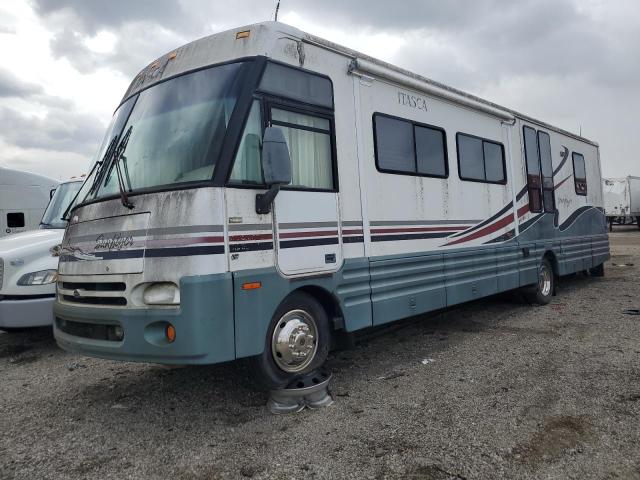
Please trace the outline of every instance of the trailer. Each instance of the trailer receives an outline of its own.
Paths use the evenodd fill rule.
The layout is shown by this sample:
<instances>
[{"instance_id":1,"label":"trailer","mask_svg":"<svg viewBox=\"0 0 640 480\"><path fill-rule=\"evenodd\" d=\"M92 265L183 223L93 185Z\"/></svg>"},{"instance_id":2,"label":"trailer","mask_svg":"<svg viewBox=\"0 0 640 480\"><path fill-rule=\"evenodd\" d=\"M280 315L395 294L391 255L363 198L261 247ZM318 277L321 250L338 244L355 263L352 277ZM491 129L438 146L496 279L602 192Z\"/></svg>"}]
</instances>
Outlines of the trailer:
<instances>
[{"instance_id":1,"label":"trailer","mask_svg":"<svg viewBox=\"0 0 640 480\"><path fill-rule=\"evenodd\" d=\"M51 178L31 173L0 167L0 238L6 235L36 229L53 193L59 182Z\"/></svg>"},{"instance_id":2,"label":"trailer","mask_svg":"<svg viewBox=\"0 0 640 480\"><path fill-rule=\"evenodd\" d=\"M61 251L54 328L57 344L70 351L104 358L172 364L208 364L249 357L257 378L268 387L285 386L322 365L335 337L522 287L530 302L549 303L559 276L586 271L601 275L610 251L603 205L599 149L597 143L280 23L266 22L220 33L187 44L154 61L134 78L115 113L96 157L100 160L79 193L79 203L71 212Z\"/></svg>"},{"instance_id":3,"label":"trailer","mask_svg":"<svg viewBox=\"0 0 640 480\"><path fill-rule=\"evenodd\" d=\"M603 189L605 213L609 226L610 232L613 228L613 224L626 225L637 224L640 229L640 177L630 176L622 178L603 178Z\"/></svg>"}]
</instances>

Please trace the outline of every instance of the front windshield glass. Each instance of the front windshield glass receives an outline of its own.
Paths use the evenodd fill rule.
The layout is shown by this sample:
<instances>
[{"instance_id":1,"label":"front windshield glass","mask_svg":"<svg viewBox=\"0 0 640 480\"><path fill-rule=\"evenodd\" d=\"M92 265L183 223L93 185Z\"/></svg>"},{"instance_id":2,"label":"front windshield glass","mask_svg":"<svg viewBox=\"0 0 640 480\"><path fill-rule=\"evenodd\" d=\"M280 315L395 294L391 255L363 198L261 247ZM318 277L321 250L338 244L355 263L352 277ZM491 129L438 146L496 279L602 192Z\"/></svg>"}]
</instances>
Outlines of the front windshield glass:
<instances>
[{"instance_id":1,"label":"front windshield glass","mask_svg":"<svg viewBox=\"0 0 640 480\"><path fill-rule=\"evenodd\" d=\"M106 135L96 159L100 160L114 136L119 134L123 139L126 131L130 134L120 165L123 172L125 188L129 190L156 187L184 182L211 180L216 161L221 149L229 120L236 103L243 77L242 70L243 63L234 63L206 69L174 78L145 90L129 100L131 111L123 127L116 129L119 119L114 121L113 132ZM89 199L119 193L116 169L109 168L100 175L98 188L92 192ZM125 107L126 103L121 106L116 115Z\"/></svg>"},{"instance_id":2,"label":"front windshield glass","mask_svg":"<svg viewBox=\"0 0 640 480\"><path fill-rule=\"evenodd\" d=\"M62 229L66 228L67 222L62 220L62 216L82 186L82 182L70 182L61 184L58 186L45 211L41 223L41 227L45 228Z\"/></svg>"}]
</instances>

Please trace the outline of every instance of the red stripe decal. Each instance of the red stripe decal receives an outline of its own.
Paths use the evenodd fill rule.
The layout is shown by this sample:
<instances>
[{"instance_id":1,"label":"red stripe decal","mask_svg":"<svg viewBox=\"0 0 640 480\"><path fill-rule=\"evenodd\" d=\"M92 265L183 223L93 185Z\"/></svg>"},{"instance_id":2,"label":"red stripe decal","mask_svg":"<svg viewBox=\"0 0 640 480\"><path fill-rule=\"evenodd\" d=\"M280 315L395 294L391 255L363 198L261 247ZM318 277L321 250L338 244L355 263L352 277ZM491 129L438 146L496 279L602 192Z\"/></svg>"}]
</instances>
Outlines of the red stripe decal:
<instances>
[{"instance_id":1,"label":"red stripe decal","mask_svg":"<svg viewBox=\"0 0 640 480\"><path fill-rule=\"evenodd\" d=\"M358 229L354 230L343 230L342 233L344 235L361 235L363 234L363 230L361 229Z\"/></svg>"},{"instance_id":2,"label":"red stripe decal","mask_svg":"<svg viewBox=\"0 0 640 480\"><path fill-rule=\"evenodd\" d=\"M222 243L225 239L221 236L206 236L202 237L191 237L181 238L165 239L147 240L146 247L156 247L179 246L206 243Z\"/></svg>"},{"instance_id":3,"label":"red stripe decal","mask_svg":"<svg viewBox=\"0 0 640 480\"><path fill-rule=\"evenodd\" d=\"M455 232L460 231L468 227L462 226L460 227L433 227L411 228L399 228L377 229L372 229L371 234L398 233L429 232L443 232L448 231Z\"/></svg>"},{"instance_id":4,"label":"red stripe decal","mask_svg":"<svg viewBox=\"0 0 640 480\"><path fill-rule=\"evenodd\" d=\"M269 240L273 239L272 234L244 234L242 235L234 235L229 237L229 241L242 241L263 240Z\"/></svg>"},{"instance_id":5,"label":"red stripe decal","mask_svg":"<svg viewBox=\"0 0 640 480\"><path fill-rule=\"evenodd\" d=\"M337 230L335 231L322 231L302 232L280 233L279 236L281 238L305 238L309 237L330 236L337 236L338 234Z\"/></svg>"},{"instance_id":6,"label":"red stripe decal","mask_svg":"<svg viewBox=\"0 0 640 480\"><path fill-rule=\"evenodd\" d=\"M446 244L447 245L453 245L473 240L493 233L498 230L507 226L513 222L513 214L511 213L491 224L474 232L468 236ZM518 217L521 217L529 211L529 205L527 204L517 210Z\"/></svg>"}]
</instances>

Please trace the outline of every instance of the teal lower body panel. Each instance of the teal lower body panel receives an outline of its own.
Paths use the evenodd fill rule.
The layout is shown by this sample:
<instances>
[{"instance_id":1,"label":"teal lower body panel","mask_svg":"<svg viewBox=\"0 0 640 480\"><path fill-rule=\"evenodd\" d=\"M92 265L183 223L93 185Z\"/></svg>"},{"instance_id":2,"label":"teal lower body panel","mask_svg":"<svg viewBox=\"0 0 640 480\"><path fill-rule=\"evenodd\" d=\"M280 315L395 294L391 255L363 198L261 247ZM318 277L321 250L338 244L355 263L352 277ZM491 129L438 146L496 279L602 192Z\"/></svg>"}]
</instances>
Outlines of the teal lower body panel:
<instances>
[{"instance_id":1,"label":"teal lower body panel","mask_svg":"<svg viewBox=\"0 0 640 480\"><path fill-rule=\"evenodd\" d=\"M134 309L76 306L58 303L54 304L54 335L59 346L66 350L90 356L119 360L169 364L212 364L234 359L233 286L231 273L202 276L184 277L181 282L181 307L177 309L146 308ZM67 333L60 328L61 321L79 323L86 329L119 326L125 331L123 341L87 338ZM163 327L168 322L175 326L176 336L174 343L167 343L163 337Z\"/></svg>"},{"instance_id":2,"label":"teal lower body panel","mask_svg":"<svg viewBox=\"0 0 640 480\"><path fill-rule=\"evenodd\" d=\"M269 324L280 303L293 291L300 290L321 294L325 298L330 298L339 308L342 313L345 331L355 331L372 325L370 290L369 260L364 258L346 260L342 268L337 272L319 276L299 278L288 278L283 276L274 268L234 271L235 325L235 346L237 358L253 356L263 352ZM260 282L261 288L250 290L244 290L241 285L251 282Z\"/></svg>"}]
</instances>

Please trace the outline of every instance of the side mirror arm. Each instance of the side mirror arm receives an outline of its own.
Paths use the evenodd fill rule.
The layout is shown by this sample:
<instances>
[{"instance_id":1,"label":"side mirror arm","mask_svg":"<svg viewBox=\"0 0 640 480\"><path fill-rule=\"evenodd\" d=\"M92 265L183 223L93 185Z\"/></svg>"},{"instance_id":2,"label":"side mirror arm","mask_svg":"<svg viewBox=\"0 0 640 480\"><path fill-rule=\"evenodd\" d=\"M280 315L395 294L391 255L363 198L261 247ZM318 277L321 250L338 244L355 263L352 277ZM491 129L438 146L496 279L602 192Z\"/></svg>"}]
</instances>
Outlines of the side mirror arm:
<instances>
[{"instance_id":1,"label":"side mirror arm","mask_svg":"<svg viewBox=\"0 0 640 480\"><path fill-rule=\"evenodd\" d=\"M273 184L266 193L262 194L256 194L256 206L255 206L257 214L267 214L271 212L271 208L272 204L280 190L280 184Z\"/></svg>"}]
</instances>

